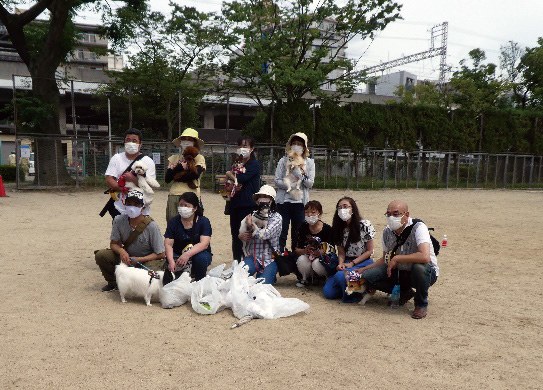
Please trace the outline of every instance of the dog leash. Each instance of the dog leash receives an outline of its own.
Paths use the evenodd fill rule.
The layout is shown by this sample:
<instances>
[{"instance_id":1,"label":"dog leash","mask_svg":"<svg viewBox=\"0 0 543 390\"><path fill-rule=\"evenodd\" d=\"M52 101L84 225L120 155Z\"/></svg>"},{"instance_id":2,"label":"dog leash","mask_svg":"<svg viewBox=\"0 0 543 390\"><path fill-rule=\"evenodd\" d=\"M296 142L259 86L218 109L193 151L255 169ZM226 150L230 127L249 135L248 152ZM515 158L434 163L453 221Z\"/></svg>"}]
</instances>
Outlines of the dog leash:
<instances>
[{"instance_id":1,"label":"dog leash","mask_svg":"<svg viewBox=\"0 0 543 390\"><path fill-rule=\"evenodd\" d=\"M149 284L153 283L152 282L152 279L160 279L160 276L154 271L144 265L140 262L136 260L132 257L130 257L130 259L131 261L136 263L146 270L147 270L150 277Z\"/></svg>"}]
</instances>

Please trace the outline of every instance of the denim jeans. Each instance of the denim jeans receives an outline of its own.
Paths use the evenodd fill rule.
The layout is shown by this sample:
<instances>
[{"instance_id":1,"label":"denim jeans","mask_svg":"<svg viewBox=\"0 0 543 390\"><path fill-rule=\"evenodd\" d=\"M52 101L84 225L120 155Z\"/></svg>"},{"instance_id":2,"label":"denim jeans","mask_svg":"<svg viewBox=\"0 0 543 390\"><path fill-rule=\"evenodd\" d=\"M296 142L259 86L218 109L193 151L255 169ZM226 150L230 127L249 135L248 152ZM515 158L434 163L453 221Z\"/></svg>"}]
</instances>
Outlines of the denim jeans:
<instances>
[{"instance_id":1,"label":"denim jeans","mask_svg":"<svg viewBox=\"0 0 543 390\"><path fill-rule=\"evenodd\" d=\"M299 226L304 222L305 213L303 203L296 203L286 202L282 204L277 204L277 210L282 218L282 229L279 241L280 249L283 249L286 245L290 222L292 222L291 231L291 251L296 247L298 231Z\"/></svg>"},{"instance_id":2,"label":"denim jeans","mask_svg":"<svg viewBox=\"0 0 543 390\"><path fill-rule=\"evenodd\" d=\"M415 289L415 294L414 299L416 307L428 307L428 293L429 287L435 283L437 278L435 269L430 262L426 264L420 263L414 263L410 271L399 271L399 277L397 269L392 270L391 277L388 277L387 272L388 265L384 264L365 271L362 276L366 281L367 285L376 289L390 294L394 286L399 283L402 292L411 288Z\"/></svg>"},{"instance_id":3,"label":"denim jeans","mask_svg":"<svg viewBox=\"0 0 543 390\"><path fill-rule=\"evenodd\" d=\"M256 278L265 278L265 284L274 284L276 280L276 275L278 270L277 265L274 261L267 265L262 272L257 272L253 257L245 257L244 262L249 268L249 275L252 275L256 273Z\"/></svg>"},{"instance_id":4,"label":"denim jeans","mask_svg":"<svg viewBox=\"0 0 543 390\"><path fill-rule=\"evenodd\" d=\"M328 278L323 288L323 293L326 299L335 299L342 298L343 303L355 303L359 302L362 298L364 294L358 293L354 293L350 295L346 295L345 291L347 283L346 282L344 271L337 271L334 275ZM373 263L373 259L368 259L346 270L349 271L364 267Z\"/></svg>"}]
</instances>

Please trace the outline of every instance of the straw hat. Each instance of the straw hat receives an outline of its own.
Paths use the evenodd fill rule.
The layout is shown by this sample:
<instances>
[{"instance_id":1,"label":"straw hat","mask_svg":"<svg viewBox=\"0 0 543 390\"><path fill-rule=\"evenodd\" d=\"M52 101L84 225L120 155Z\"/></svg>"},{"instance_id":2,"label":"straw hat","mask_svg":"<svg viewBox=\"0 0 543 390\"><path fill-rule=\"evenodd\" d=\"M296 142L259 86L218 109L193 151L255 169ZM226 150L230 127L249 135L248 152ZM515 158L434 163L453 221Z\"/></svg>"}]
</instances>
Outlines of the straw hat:
<instances>
[{"instance_id":1,"label":"straw hat","mask_svg":"<svg viewBox=\"0 0 543 390\"><path fill-rule=\"evenodd\" d=\"M192 138L196 140L198 149L201 150L204 148L204 141L198 138L198 132L192 128L186 128L181 135L173 140L172 143L177 147L181 146L180 145L181 139L183 137L188 137Z\"/></svg>"},{"instance_id":2,"label":"straw hat","mask_svg":"<svg viewBox=\"0 0 543 390\"><path fill-rule=\"evenodd\" d=\"M309 156L308 144L308 140L307 137L304 133L300 132L293 134L290 136L288 141L286 145L286 150L287 154L290 153L291 149L291 143L293 138L296 137L300 138L304 141L304 145L305 147L301 157L306 158Z\"/></svg>"},{"instance_id":3,"label":"straw hat","mask_svg":"<svg viewBox=\"0 0 543 390\"><path fill-rule=\"evenodd\" d=\"M276 192L274 188L272 186L268 185L263 185L257 193L253 194L253 200L257 201L257 198L261 195L265 195L271 197L275 202L276 196Z\"/></svg>"}]
</instances>

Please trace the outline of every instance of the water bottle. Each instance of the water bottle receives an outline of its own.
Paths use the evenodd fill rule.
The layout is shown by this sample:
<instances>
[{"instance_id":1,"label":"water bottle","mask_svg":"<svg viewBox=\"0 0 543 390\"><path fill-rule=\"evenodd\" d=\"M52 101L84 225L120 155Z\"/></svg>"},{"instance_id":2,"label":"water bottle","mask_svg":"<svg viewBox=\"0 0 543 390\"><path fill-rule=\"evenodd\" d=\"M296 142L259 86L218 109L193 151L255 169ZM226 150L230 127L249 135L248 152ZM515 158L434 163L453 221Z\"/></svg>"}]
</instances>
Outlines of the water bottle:
<instances>
[{"instance_id":1,"label":"water bottle","mask_svg":"<svg viewBox=\"0 0 543 390\"><path fill-rule=\"evenodd\" d=\"M391 303L390 307L394 309L398 309L399 308L400 292L400 285L395 285L391 293L391 298L390 296Z\"/></svg>"},{"instance_id":2,"label":"water bottle","mask_svg":"<svg viewBox=\"0 0 543 390\"><path fill-rule=\"evenodd\" d=\"M444 248L447 247L447 235L444 235L443 238L441 246Z\"/></svg>"}]
</instances>

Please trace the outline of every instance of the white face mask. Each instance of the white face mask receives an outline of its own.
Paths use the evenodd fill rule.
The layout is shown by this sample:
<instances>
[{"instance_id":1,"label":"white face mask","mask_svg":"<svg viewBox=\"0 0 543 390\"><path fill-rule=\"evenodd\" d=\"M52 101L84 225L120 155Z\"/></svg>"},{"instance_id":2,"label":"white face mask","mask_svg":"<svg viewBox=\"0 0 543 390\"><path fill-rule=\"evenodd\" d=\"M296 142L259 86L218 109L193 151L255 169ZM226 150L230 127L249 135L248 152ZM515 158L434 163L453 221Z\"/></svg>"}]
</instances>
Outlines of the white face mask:
<instances>
[{"instance_id":1,"label":"white face mask","mask_svg":"<svg viewBox=\"0 0 543 390\"><path fill-rule=\"evenodd\" d=\"M401 221L401 220L403 216L396 217L392 216L388 216L390 217L387 217L387 225L391 230L395 231L399 229L403 226L403 223Z\"/></svg>"},{"instance_id":2,"label":"white face mask","mask_svg":"<svg viewBox=\"0 0 543 390\"><path fill-rule=\"evenodd\" d=\"M182 206L178 207L178 212L182 218L188 218L192 216L194 212L194 209L189 207L180 207Z\"/></svg>"},{"instance_id":3,"label":"white face mask","mask_svg":"<svg viewBox=\"0 0 543 390\"><path fill-rule=\"evenodd\" d=\"M125 210L125 214L129 216L129 218L134 218L138 217L141 213L143 207L131 206L126 206Z\"/></svg>"},{"instance_id":4,"label":"white face mask","mask_svg":"<svg viewBox=\"0 0 543 390\"><path fill-rule=\"evenodd\" d=\"M351 209L345 208L346 209L342 209L338 210L338 215L343 221L347 221L350 219L352 214Z\"/></svg>"},{"instance_id":5,"label":"white face mask","mask_svg":"<svg viewBox=\"0 0 543 390\"><path fill-rule=\"evenodd\" d=\"M301 156L303 152L304 148L302 146L296 145L292 145L291 147L291 151L293 151L299 155Z\"/></svg>"},{"instance_id":6,"label":"white face mask","mask_svg":"<svg viewBox=\"0 0 543 390\"><path fill-rule=\"evenodd\" d=\"M313 225L318 222L319 218L318 216L305 216L305 220L309 225Z\"/></svg>"},{"instance_id":7,"label":"white face mask","mask_svg":"<svg viewBox=\"0 0 543 390\"><path fill-rule=\"evenodd\" d=\"M124 145L126 153L131 154L136 154L139 150L140 144L135 143L131 142L128 142L124 144Z\"/></svg>"},{"instance_id":8,"label":"white face mask","mask_svg":"<svg viewBox=\"0 0 543 390\"><path fill-rule=\"evenodd\" d=\"M237 154L243 156L243 158L247 158L249 157L251 152L249 148L238 148L237 150Z\"/></svg>"},{"instance_id":9,"label":"white face mask","mask_svg":"<svg viewBox=\"0 0 543 390\"><path fill-rule=\"evenodd\" d=\"M194 142L190 141L181 141L180 143L180 147L181 151L184 151L187 147L192 146L194 146Z\"/></svg>"}]
</instances>

